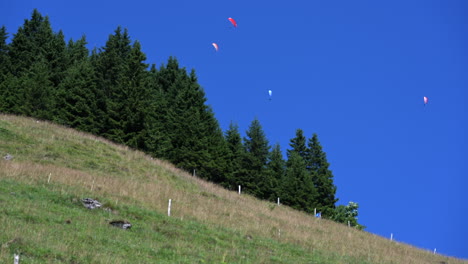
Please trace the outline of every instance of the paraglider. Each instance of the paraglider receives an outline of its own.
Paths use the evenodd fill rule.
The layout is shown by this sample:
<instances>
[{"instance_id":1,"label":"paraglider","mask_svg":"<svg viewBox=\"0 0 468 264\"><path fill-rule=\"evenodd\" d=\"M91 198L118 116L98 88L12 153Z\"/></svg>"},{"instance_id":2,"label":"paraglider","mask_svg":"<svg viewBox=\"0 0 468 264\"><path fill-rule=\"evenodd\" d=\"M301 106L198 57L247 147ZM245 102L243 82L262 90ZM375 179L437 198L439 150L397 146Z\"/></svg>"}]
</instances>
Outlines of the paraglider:
<instances>
[{"instance_id":1,"label":"paraglider","mask_svg":"<svg viewBox=\"0 0 468 264\"><path fill-rule=\"evenodd\" d=\"M426 106L428 102L428 99L425 95L423 98L424 102L424 106Z\"/></svg>"},{"instance_id":2,"label":"paraglider","mask_svg":"<svg viewBox=\"0 0 468 264\"><path fill-rule=\"evenodd\" d=\"M217 43L212 43L212 45L215 49L217 52L219 48Z\"/></svg>"},{"instance_id":3,"label":"paraglider","mask_svg":"<svg viewBox=\"0 0 468 264\"><path fill-rule=\"evenodd\" d=\"M268 90L269 98L270 102L272 99L272 90Z\"/></svg>"},{"instance_id":4,"label":"paraglider","mask_svg":"<svg viewBox=\"0 0 468 264\"><path fill-rule=\"evenodd\" d=\"M233 18L229 17L228 19L235 28L237 28L237 23Z\"/></svg>"}]
</instances>

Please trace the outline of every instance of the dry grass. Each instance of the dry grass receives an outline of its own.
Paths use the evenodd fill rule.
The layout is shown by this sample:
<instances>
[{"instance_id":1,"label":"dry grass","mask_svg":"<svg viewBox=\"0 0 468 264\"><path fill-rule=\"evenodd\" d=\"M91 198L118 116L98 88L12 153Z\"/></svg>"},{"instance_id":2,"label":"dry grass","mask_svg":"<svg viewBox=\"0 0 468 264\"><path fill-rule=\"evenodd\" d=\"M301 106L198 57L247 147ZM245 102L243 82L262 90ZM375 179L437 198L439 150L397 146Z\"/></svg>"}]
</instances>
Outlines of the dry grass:
<instances>
[{"instance_id":1,"label":"dry grass","mask_svg":"<svg viewBox=\"0 0 468 264\"><path fill-rule=\"evenodd\" d=\"M316 250L334 255L344 255L363 259L371 263L468 263L468 262L436 254L361 231L323 219L317 219L289 208L258 200L246 195L240 195L194 177L163 161L154 159L142 153L87 134L64 128L45 122L5 115L0 115L0 127L10 131L16 139L21 137L21 141L0 142L0 154L10 153L16 157L10 161L0 161L0 176L31 184L48 184L49 174L51 183L66 186L77 186L83 190L83 196L104 197L117 203L124 200L128 203L138 203L147 208L160 212L166 212L168 199L172 199L171 215L177 218L194 220L216 228L227 228L255 238L269 238L283 242L300 245L312 252Z\"/></svg>"}]
</instances>

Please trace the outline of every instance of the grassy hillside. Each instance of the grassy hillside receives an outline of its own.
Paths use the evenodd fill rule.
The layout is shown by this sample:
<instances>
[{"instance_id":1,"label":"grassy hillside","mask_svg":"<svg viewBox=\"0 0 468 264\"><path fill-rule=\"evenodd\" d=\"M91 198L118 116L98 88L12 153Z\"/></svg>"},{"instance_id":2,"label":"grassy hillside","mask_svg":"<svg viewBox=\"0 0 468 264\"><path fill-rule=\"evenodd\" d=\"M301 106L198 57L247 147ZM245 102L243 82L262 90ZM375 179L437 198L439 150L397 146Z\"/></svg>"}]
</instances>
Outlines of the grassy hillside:
<instances>
[{"instance_id":1,"label":"grassy hillside","mask_svg":"<svg viewBox=\"0 0 468 264\"><path fill-rule=\"evenodd\" d=\"M239 195L193 177L164 162L152 159L144 154L90 135L44 122L31 119L4 115L0 115L0 232L0 263L13 263L13 253L21 253L21 263L439 263L468 263L456 259L438 255L329 221L315 218L289 208L258 200L246 195ZM85 196L99 200L106 209L89 210L83 207L80 201ZM123 230L108 225L109 220L129 220L133 226L130 230ZM171 217L167 216L168 199L172 199ZM8 153L14 156L10 161L2 158Z\"/></svg>"}]
</instances>

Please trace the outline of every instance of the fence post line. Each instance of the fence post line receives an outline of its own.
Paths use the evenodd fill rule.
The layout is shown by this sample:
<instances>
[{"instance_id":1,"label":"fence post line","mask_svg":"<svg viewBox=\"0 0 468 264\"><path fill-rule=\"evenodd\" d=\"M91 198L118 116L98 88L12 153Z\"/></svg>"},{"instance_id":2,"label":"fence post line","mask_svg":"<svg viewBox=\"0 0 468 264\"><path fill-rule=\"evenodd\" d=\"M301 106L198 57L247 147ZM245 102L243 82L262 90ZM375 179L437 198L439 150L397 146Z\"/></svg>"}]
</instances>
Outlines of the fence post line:
<instances>
[{"instance_id":1,"label":"fence post line","mask_svg":"<svg viewBox=\"0 0 468 264\"><path fill-rule=\"evenodd\" d=\"M169 199L168 206L168 216L171 216L171 201L173 200Z\"/></svg>"}]
</instances>

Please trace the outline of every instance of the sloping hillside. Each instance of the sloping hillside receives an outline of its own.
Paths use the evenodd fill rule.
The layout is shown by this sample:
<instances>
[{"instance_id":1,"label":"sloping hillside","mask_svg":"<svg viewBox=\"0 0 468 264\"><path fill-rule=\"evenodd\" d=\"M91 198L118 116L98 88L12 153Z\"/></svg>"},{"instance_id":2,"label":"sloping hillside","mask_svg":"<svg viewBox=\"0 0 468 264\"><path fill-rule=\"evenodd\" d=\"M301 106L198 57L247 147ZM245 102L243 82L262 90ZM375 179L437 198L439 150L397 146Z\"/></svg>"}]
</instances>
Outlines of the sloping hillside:
<instances>
[{"instance_id":1,"label":"sloping hillside","mask_svg":"<svg viewBox=\"0 0 468 264\"><path fill-rule=\"evenodd\" d=\"M289 208L258 200L246 195L239 195L198 179L162 161L156 160L141 153L90 135L49 123L26 118L4 115L0 115L0 245L0 263L13 263L13 253L21 253L21 263L439 263L468 263L463 261L438 255L322 219L317 219ZM80 200L87 197L97 199L104 206L93 210L85 209ZM108 225L111 220L128 220L132 225L132 229L124 230ZM171 216L167 216L168 199L172 200ZM8 153L13 157L8 160L2 158Z\"/></svg>"}]
</instances>

